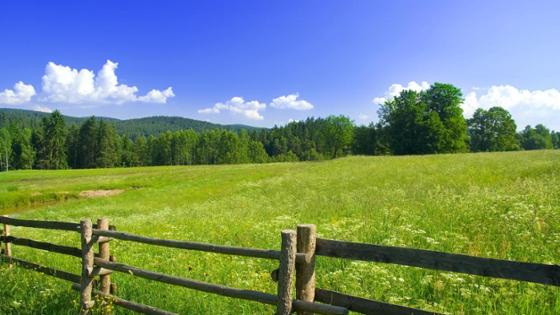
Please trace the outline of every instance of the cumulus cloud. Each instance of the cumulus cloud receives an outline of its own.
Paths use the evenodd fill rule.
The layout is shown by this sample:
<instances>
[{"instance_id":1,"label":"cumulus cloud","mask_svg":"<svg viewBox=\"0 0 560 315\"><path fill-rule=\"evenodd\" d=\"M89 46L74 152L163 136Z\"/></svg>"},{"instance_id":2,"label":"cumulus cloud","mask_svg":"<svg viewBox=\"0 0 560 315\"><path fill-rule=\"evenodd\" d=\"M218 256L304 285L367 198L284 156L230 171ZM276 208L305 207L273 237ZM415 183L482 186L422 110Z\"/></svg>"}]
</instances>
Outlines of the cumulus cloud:
<instances>
[{"instance_id":1,"label":"cumulus cloud","mask_svg":"<svg viewBox=\"0 0 560 315\"><path fill-rule=\"evenodd\" d=\"M462 106L462 108L466 117L471 117L474 113L480 106L477 96L475 91L470 91L472 92L467 93L464 99Z\"/></svg>"},{"instance_id":2,"label":"cumulus cloud","mask_svg":"<svg viewBox=\"0 0 560 315\"><path fill-rule=\"evenodd\" d=\"M415 81L410 81L407 85L403 85L396 83L391 85L385 92L383 96L376 97L371 101L377 105L382 105L386 101L391 99L400 94L404 90L412 90L418 92L429 89L430 85L428 82L424 81L418 83Z\"/></svg>"},{"instance_id":3,"label":"cumulus cloud","mask_svg":"<svg viewBox=\"0 0 560 315\"><path fill-rule=\"evenodd\" d=\"M223 103L217 103L212 107L202 109L198 110L198 113L203 114L219 114L223 112L229 112L241 115L248 119L255 120L261 120L265 118L259 113L266 108L266 104L255 100L250 101L246 101L241 97L236 96L227 101Z\"/></svg>"},{"instance_id":4,"label":"cumulus cloud","mask_svg":"<svg viewBox=\"0 0 560 315\"><path fill-rule=\"evenodd\" d=\"M522 127L528 124L533 124L543 123L549 127L556 129L560 129L560 90L556 89L536 90L520 89L510 85L496 85L486 89L478 89L467 94L463 107L465 111L465 116L471 117L474 112L477 108L482 108L487 109L494 106L500 106L511 112L512 116L516 119L518 127Z\"/></svg>"},{"instance_id":5,"label":"cumulus cloud","mask_svg":"<svg viewBox=\"0 0 560 315\"><path fill-rule=\"evenodd\" d=\"M166 103L167 99L175 96L175 95L171 87L168 88L162 91L153 89L150 91L144 96L139 96L138 100L143 102L158 103Z\"/></svg>"},{"instance_id":6,"label":"cumulus cloud","mask_svg":"<svg viewBox=\"0 0 560 315\"><path fill-rule=\"evenodd\" d=\"M358 115L358 119L363 122L366 122L370 117L366 114L361 113Z\"/></svg>"},{"instance_id":7,"label":"cumulus cloud","mask_svg":"<svg viewBox=\"0 0 560 315\"><path fill-rule=\"evenodd\" d=\"M24 103L29 102L36 93L34 88L32 85L26 84L20 81L14 85L13 89L6 89L0 93L0 104L12 105L16 105Z\"/></svg>"},{"instance_id":8,"label":"cumulus cloud","mask_svg":"<svg viewBox=\"0 0 560 315\"><path fill-rule=\"evenodd\" d=\"M270 105L271 107L279 109L291 109L303 111L306 110L310 110L315 107L309 102L305 100L298 100L299 94L295 93L296 94L285 95L287 96L281 96L273 99Z\"/></svg>"},{"instance_id":9,"label":"cumulus cloud","mask_svg":"<svg viewBox=\"0 0 560 315\"><path fill-rule=\"evenodd\" d=\"M80 70L50 62L46 66L44 75L42 78L42 91L44 100L50 102L73 104L91 103L95 104L102 103L110 103L121 104L127 102L139 102L166 103L168 98L175 96L171 87L162 91L153 89L143 96L137 95L139 89L135 86L129 86L125 84L119 84L116 70L118 67L118 63L108 60L96 74L91 70L85 69Z\"/></svg>"},{"instance_id":10,"label":"cumulus cloud","mask_svg":"<svg viewBox=\"0 0 560 315\"><path fill-rule=\"evenodd\" d=\"M521 106L529 106L535 109L541 109L560 110L560 91L556 89L538 90L519 89L510 85L500 85L489 88L486 94L482 95L479 99L479 103L483 106L488 106L492 104L498 104L507 109L512 109Z\"/></svg>"},{"instance_id":11,"label":"cumulus cloud","mask_svg":"<svg viewBox=\"0 0 560 315\"><path fill-rule=\"evenodd\" d=\"M474 87L464 93L464 100L462 106L465 118L470 118L478 108L482 108L487 109L494 106L499 106L504 108L510 112L516 121L519 129L529 124L533 125L541 123L553 129L560 130L560 90L555 88L540 90L536 90L520 89L511 85L494 85L488 88ZM374 98L373 103L381 106L385 101L399 95L403 90L407 90L421 91L429 88L429 83L424 81L420 83L411 80L406 86L399 84L392 84L385 93L384 96Z\"/></svg>"},{"instance_id":12,"label":"cumulus cloud","mask_svg":"<svg viewBox=\"0 0 560 315\"><path fill-rule=\"evenodd\" d=\"M53 112L54 111L50 108L42 105L36 105L32 107L33 110L42 112L49 113Z\"/></svg>"}]
</instances>

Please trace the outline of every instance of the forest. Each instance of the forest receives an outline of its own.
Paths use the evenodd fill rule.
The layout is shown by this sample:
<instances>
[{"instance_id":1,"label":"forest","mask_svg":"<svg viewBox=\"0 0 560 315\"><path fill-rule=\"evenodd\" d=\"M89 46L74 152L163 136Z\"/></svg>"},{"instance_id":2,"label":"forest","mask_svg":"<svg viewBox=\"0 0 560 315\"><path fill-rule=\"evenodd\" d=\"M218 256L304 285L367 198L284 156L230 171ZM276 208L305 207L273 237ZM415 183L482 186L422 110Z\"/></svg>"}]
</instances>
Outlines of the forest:
<instances>
[{"instance_id":1,"label":"forest","mask_svg":"<svg viewBox=\"0 0 560 315\"><path fill-rule=\"evenodd\" d=\"M478 109L470 119L465 119L461 107L463 98L461 90L451 84L435 83L427 90L419 92L406 90L396 97L385 102L379 110L379 122L365 126L356 124L347 116L331 116L324 118L310 118L267 129L233 127L175 129L144 135L134 123L127 124L128 132L119 131L115 126L115 120L93 117L68 124L58 110L42 117L39 124L33 124L21 117L12 118L0 128L0 166L3 172L14 169L53 169L125 167L159 165L227 164L325 160L350 155L400 155L552 149L560 149L560 132L551 131L541 124L526 127L518 133L516 123L509 112L498 105L489 109Z\"/></svg>"}]
</instances>

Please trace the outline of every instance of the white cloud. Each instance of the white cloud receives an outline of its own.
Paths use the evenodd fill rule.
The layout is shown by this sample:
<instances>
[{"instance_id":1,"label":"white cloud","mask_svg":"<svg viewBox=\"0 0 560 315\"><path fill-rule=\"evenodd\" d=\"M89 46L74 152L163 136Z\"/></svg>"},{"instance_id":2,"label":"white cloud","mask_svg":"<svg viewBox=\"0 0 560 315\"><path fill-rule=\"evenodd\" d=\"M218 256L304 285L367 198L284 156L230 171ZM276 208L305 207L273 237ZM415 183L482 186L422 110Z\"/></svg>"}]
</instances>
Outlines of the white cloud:
<instances>
[{"instance_id":1,"label":"white cloud","mask_svg":"<svg viewBox=\"0 0 560 315\"><path fill-rule=\"evenodd\" d=\"M397 83L393 84L389 87L387 91L385 91L384 96L376 97L371 101L377 105L382 105L386 101L391 99L400 94L404 90L412 90L418 92L429 89L430 85L428 82L424 81L418 83L415 81L411 81L405 86Z\"/></svg>"},{"instance_id":2,"label":"white cloud","mask_svg":"<svg viewBox=\"0 0 560 315\"><path fill-rule=\"evenodd\" d=\"M529 106L535 109L547 109L560 111L560 91L556 89L538 90L526 90L518 89L510 85L500 85L489 88L486 94L482 95L479 99L479 103L483 106L490 106L498 104L507 109L511 109L522 106Z\"/></svg>"},{"instance_id":3,"label":"white cloud","mask_svg":"<svg viewBox=\"0 0 560 315\"><path fill-rule=\"evenodd\" d=\"M33 110L42 112L49 113L53 112L54 111L50 108L42 105L36 105L32 107Z\"/></svg>"},{"instance_id":4,"label":"white cloud","mask_svg":"<svg viewBox=\"0 0 560 315\"><path fill-rule=\"evenodd\" d=\"M462 108L466 117L471 117L474 113L480 106L479 102L477 98L476 93L475 91L471 91L473 92L469 92L464 98L464 101L462 105Z\"/></svg>"},{"instance_id":5,"label":"white cloud","mask_svg":"<svg viewBox=\"0 0 560 315\"><path fill-rule=\"evenodd\" d=\"M315 107L309 102L305 100L297 100L300 94L297 93L274 98L270 106L279 109L291 109L303 111L304 110L310 110Z\"/></svg>"},{"instance_id":6,"label":"white cloud","mask_svg":"<svg viewBox=\"0 0 560 315\"><path fill-rule=\"evenodd\" d=\"M365 114L362 113L358 115L358 119L363 122L366 122L369 118L370 117L366 114Z\"/></svg>"},{"instance_id":7,"label":"white cloud","mask_svg":"<svg viewBox=\"0 0 560 315\"><path fill-rule=\"evenodd\" d=\"M477 108L482 108L487 109L494 106L499 106L504 108L510 112L517 123L518 128L522 128L529 124L534 125L540 123L544 123L547 127L560 130L560 90L556 89L537 90L519 89L510 85L496 85L486 89L478 89L467 94L463 107L466 117L471 117L474 112ZM480 92L479 97L476 92Z\"/></svg>"},{"instance_id":8,"label":"white cloud","mask_svg":"<svg viewBox=\"0 0 560 315\"><path fill-rule=\"evenodd\" d=\"M248 119L255 120L260 120L265 119L259 112L266 108L266 104L255 100L246 102L242 97L237 96L232 98L224 103L217 103L212 107L198 110L198 113L203 114L219 114L225 111L228 111L235 114L239 114L243 116Z\"/></svg>"},{"instance_id":9,"label":"white cloud","mask_svg":"<svg viewBox=\"0 0 560 315\"><path fill-rule=\"evenodd\" d=\"M153 89L154 90L149 91L145 96L140 96L138 99L143 102L158 103L166 103L167 98L170 98L175 96L173 91L171 87L168 88L162 91Z\"/></svg>"},{"instance_id":10,"label":"white cloud","mask_svg":"<svg viewBox=\"0 0 560 315\"><path fill-rule=\"evenodd\" d=\"M152 90L143 96L137 95L139 89L135 86L129 86L125 84L119 84L117 76L115 72L118 67L118 63L107 60L96 76L92 70L84 69L80 70L50 62L46 66L44 75L42 78L42 92L44 101L51 102L73 104L78 104L89 103L93 104L106 103L112 103L121 104L127 102L137 102L166 103L168 98L175 96L171 87L163 91L157 90Z\"/></svg>"},{"instance_id":11,"label":"white cloud","mask_svg":"<svg viewBox=\"0 0 560 315\"><path fill-rule=\"evenodd\" d=\"M510 85L494 85L489 88L473 87L469 91L464 93L464 101L462 105L465 118L470 118L478 108L482 108L487 109L494 106L499 106L504 108L510 112L516 121L518 128L522 128L529 124L534 125L539 123L543 123L548 127L556 130L560 130L560 89L534 90L520 89ZM405 86L398 84L392 84L382 97L377 97L373 99L373 103L380 105L386 101L398 95L404 90L408 90L420 91L428 89L430 85L424 81L420 83L412 81Z\"/></svg>"},{"instance_id":12,"label":"white cloud","mask_svg":"<svg viewBox=\"0 0 560 315\"><path fill-rule=\"evenodd\" d=\"M30 101L32 97L36 94L34 87L31 85L26 84L21 81L15 83L13 89L6 89L0 93L0 104L15 105L25 103Z\"/></svg>"}]
</instances>

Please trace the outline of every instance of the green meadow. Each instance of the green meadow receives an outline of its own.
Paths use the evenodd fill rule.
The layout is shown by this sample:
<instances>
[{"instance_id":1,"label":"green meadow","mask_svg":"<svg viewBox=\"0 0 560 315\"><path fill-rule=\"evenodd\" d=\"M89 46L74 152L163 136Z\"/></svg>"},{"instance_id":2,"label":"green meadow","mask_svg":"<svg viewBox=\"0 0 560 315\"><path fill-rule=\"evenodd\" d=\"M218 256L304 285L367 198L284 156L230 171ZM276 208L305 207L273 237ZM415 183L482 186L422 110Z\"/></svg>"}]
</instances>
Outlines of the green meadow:
<instances>
[{"instance_id":1,"label":"green meadow","mask_svg":"<svg viewBox=\"0 0 560 315\"><path fill-rule=\"evenodd\" d=\"M71 221L106 216L120 231L164 238L279 250L281 229L295 228L298 223L315 223L320 237L378 244L401 246L504 259L551 264L560 264L560 151L548 150L525 152L408 156L349 157L329 161L238 165L154 167L80 170L34 171L16 171L0 174L0 213L28 219ZM318 257L316 286L377 300L451 314L560 314L560 291L557 287L392 265ZM120 262L159 272L236 287L275 293L276 285L270 278L270 272L277 267L273 261L163 248L122 241L112 241L110 249ZM118 296L183 314L272 314L275 307L219 296L144 280L115 272L112 280L118 284ZM77 314L78 294L70 289L69 283L20 268L7 269L5 263L0 266L0 314ZM79 274L79 259L14 245L13 256ZM78 247L80 236L76 233L13 227L12 235ZM92 190L123 190L119 195L88 197L83 192ZM129 313L118 308L116 314Z\"/></svg>"}]
</instances>

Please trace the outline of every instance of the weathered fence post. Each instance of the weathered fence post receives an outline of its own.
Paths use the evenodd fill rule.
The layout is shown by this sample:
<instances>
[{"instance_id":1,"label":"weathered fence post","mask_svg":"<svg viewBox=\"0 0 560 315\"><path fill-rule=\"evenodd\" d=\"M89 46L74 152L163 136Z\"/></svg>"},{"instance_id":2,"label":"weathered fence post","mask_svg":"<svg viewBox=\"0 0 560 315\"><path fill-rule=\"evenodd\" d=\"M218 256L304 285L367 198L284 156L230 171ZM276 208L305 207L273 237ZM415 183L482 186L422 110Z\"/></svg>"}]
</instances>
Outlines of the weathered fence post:
<instances>
[{"instance_id":1,"label":"weathered fence post","mask_svg":"<svg viewBox=\"0 0 560 315\"><path fill-rule=\"evenodd\" d=\"M80 314L90 314L90 309L94 303L92 300L93 278L92 276L94 263L93 241L92 232L92 223L90 219L80 221L82 257L82 267L80 291L81 293L81 307Z\"/></svg>"},{"instance_id":2,"label":"weathered fence post","mask_svg":"<svg viewBox=\"0 0 560 315\"><path fill-rule=\"evenodd\" d=\"M13 266L11 257L12 257L11 243L7 240L10 235L10 225L4 223L3 228L3 232L5 247L4 254L8 259L8 268L12 268ZM0 242L0 246L1 248L1 244Z\"/></svg>"},{"instance_id":3,"label":"weathered fence post","mask_svg":"<svg viewBox=\"0 0 560 315\"><path fill-rule=\"evenodd\" d=\"M99 242L99 258L105 260L109 261L110 257L110 250L109 239L105 238L101 238L98 242ZM110 274L101 274L100 277L100 291L105 294L110 294L111 278ZM109 220L106 218L100 218L97 222L97 228L100 230L109 230Z\"/></svg>"},{"instance_id":4,"label":"weathered fence post","mask_svg":"<svg viewBox=\"0 0 560 315\"><path fill-rule=\"evenodd\" d=\"M110 292L108 292L112 295L116 295L117 293L117 284L113 282L111 282L110 285ZM109 260L111 262L117 262L116 257L112 255L110 255Z\"/></svg>"},{"instance_id":5,"label":"weathered fence post","mask_svg":"<svg viewBox=\"0 0 560 315\"><path fill-rule=\"evenodd\" d=\"M305 254L305 261L296 262L296 299L306 301L313 302L315 295L315 259L316 237L316 226L312 224L302 224L297 226L297 252L300 253ZM304 312L298 312L299 315L307 315L312 313Z\"/></svg>"},{"instance_id":6,"label":"weathered fence post","mask_svg":"<svg viewBox=\"0 0 560 315\"><path fill-rule=\"evenodd\" d=\"M292 303L292 280L295 267L296 253L296 232L292 230L285 230L281 232L281 244L280 263L278 275L278 294L277 315L288 315L291 313Z\"/></svg>"}]
</instances>

